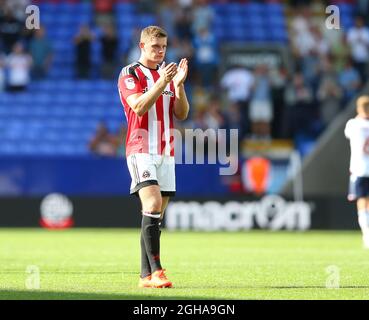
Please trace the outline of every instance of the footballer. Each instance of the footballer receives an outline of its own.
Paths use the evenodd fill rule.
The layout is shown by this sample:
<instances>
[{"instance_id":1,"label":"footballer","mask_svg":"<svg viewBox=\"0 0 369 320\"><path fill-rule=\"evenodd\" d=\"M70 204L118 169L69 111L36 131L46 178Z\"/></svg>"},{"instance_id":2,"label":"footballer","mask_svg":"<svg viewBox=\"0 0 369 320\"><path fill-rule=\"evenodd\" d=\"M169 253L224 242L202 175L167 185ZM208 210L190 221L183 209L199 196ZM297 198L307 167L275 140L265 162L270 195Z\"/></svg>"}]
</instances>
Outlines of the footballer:
<instances>
[{"instance_id":1,"label":"footballer","mask_svg":"<svg viewBox=\"0 0 369 320\"><path fill-rule=\"evenodd\" d=\"M358 222L362 232L363 242L364 247L369 249L369 96L360 96L357 100L357 113L356 117L348 121L345 128L345 135L350 141L351 154L350 165L350 184L348 198L351 201L356 201L357 205L358 218Z\"/></svg>"},{"instance_id":2,"label":"footballer","mask_svg":"<svg viewBox=\"0 0 369 320\"><path fill-rule=\"evenodd\" d=\"M175 177L174 136L170 133L174 126L174 117L178 120L184 120L188 117L189 105L185 91L184 85L188 72L188 61L184 58L177 64L173 62L166 65L164 61L168 39L166 31L157 26L150 26L142 29L139 45L141 52L139 60L130 64L122 69L118 81L118 88L128 125L126 144L127 165L132 179L130 193L139 196L142 206L141 243L141 272L138 287L164 288L173 286L166 276L160 260L160 224L170 197L174 196L176 190Z\"/></svg>"}]
</instances>

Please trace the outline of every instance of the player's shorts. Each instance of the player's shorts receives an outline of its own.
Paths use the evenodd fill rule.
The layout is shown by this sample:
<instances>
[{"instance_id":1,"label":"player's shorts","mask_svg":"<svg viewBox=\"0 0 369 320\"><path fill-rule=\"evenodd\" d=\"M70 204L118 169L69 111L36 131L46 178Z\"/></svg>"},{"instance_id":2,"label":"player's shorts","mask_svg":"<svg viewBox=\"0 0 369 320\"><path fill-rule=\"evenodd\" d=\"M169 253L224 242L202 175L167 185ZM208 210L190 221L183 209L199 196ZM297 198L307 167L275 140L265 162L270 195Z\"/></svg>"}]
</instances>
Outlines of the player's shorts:
<instances>
[{"instance_id":1,"label":"player's shorts","mask_svg":"<svg viewBox=\"0 0 369 320\"><path fill-rule=\"evenodd\" d=\"M359 177L352 175L351 174L350 178L348 200L352 201L356 200L360 198L369 197L369 177Z\"/></svg>"},{"instance_id":2,"label":"player's shorts","mask_svg":"<svg viewBox=\"0 0 369 320\"><path fill-rule=\"evenodd\" d=\"M266 100L265 101L259 100L252 100L250 103L249 113L249 117L252 122L270 122L273 118L273 113L272 106L270 102Z\"/></svg>"},{"instance_id":3,"label":"player's shorts","mask_svg":"<svg viewBox=\"0 0 369 320\"><path fill-rule=\"evenodd\" d=\"M163 155L158 155L143 153L137 153L127 156L127 163L132 180L130 190L130 194L138 196L138 192L141 188L152 185L159 185L162 196L174 196L176 191L175 182L175 157Z\"/></svg>"}]
</instances>

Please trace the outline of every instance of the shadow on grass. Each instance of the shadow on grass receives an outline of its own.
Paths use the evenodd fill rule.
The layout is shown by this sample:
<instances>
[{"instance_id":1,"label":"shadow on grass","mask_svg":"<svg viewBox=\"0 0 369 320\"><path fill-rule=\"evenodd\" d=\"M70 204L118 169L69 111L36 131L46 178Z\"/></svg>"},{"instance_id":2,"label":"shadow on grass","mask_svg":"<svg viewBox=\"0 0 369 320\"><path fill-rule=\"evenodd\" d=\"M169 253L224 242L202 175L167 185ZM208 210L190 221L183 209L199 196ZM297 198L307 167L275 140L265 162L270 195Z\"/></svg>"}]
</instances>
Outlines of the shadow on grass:
<instances>
[{"instance_id":1,"label":"shadow on grass","mask_svg":"<svg viewBox=\"0 0 369 320\"><path fill-rule=\"evenodd\" d=\"M196 296L159 296L156 294L160 294L160 290L165 290L167 292L174 289L153 289L147 288L149 289L141 289L143 294L127 294L121 293L117 294L109 293L93 293L71 292L58 292L35 290L0 290L0 300L210 300L212 298Z\"/></svg>"},{"instance_id":2,"label":"shadow on grass","mask_svg":"<svg viewBox=\"0 0 369 320\"><path fill-rule=\"evenodd\" d=\"M172 295L158 296L162 293L161 290L167 294L176 288L171 289L141 289L143 294L130 294L120 293L116 294L110 293L94 293L72 292L58 292L35 290L0 290L0 300L214 300L214 297L209 297L190 295L192 296L180 296ZM324 289L329 290L324 286L310 286L308 285L304 286L293 285L289 286L231 286L226 289L239 289L258 290L262 289L267 290L280 290L313 289ZM369 289L369 285L357 285L359 286L350 285L348 286L340 286L339 289ZM195 286L191 287L178 287L178 289L214 289L214 286L200 287ZM247 300L254 300L250 296Z\"/></svg>"}]
</instances>

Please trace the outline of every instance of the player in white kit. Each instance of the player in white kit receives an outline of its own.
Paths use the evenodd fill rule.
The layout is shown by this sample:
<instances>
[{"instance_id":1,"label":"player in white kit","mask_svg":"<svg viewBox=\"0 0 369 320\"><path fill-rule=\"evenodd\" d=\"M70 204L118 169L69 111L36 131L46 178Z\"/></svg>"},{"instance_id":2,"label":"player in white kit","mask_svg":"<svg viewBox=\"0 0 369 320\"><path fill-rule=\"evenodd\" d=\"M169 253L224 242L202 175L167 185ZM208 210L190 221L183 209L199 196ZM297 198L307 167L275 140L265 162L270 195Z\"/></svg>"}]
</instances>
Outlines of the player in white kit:
<instances>
[{"instance_id":1,"label":"player in white kit","mask_svg":"<svg viewBox=\"0 0 369 320\"><path fill-rule=\"evenodd\" d=\"M369 96L362 96L357 99L357 116L347 122L345 129L345 135L350 141L351 152L350 167L350 184L348 198L351 201L357 201L358 219L359 225L361 229L363 238L363 243L364 247L369 249Z\"/></svg>"}]
</instances>

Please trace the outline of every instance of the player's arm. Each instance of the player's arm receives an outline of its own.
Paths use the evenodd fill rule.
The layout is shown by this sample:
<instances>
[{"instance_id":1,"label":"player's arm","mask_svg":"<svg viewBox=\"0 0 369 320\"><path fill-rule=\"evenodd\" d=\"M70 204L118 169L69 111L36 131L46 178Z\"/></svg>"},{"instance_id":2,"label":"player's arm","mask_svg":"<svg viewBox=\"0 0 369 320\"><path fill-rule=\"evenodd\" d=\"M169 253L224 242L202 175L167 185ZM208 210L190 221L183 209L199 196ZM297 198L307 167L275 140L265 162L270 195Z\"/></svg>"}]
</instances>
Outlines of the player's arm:
<instances>
[{"instance_id":1,"label":"player's arm","mask_svg":"<svg viewBox=\"0 0 369 320\"><path fill-rule=\"evenodd\" d=\"M187 59L182 59L178 67L178 71L176 75L173 80L174 81L176 97L174 105L174 113L175 117L179 120L184 120L187 118L189 110L189 104L184 87L184 83L186 79L188 72L188 63Z\"/></svg>"},{"instance_id":2,"label":"player's arm","mask_svg":"<svg viewBox=\"0 0 369 320\"><path fill-rule=\"evenodd\" d=\"M162 67L160 71L160 78L155 83L147 92L143 93L142 92L138 93L134 93L128 96L126 99L127 102L134 112L139 116L143 116L155 103L160 96L167 85L173 78L177 72L177 68L175 63L170 63L167 67Z\"/></svg>"}]
</instances>

